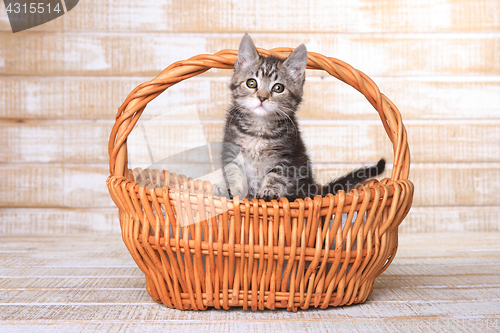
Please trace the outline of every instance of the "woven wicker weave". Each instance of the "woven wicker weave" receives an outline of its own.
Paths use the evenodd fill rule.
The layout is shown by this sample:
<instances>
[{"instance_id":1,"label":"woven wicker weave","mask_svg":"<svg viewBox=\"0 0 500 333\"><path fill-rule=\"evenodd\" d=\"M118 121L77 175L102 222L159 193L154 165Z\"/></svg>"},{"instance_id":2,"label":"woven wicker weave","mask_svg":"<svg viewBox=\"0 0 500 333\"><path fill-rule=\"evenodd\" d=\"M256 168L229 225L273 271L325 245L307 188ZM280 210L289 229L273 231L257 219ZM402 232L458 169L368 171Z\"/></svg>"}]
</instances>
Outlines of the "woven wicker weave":
<instances>
[{"instance_id":1,"label":"woven wicker weave","mask_svg":"<svg viewBox=\"0 0 500 333\"><path fill-rule=\"evenodd\" d=\"M347 194L340 190L337 194L289 202L284 198L267 202L260 200L230 200L212 196L210 183L192 179L162 171L132 171L127 168L127 138L148 103L172 85L213 68L231 69L237 57L237 50L225 50L212 55L201 55L172 64L151 81L141 84L131 92L118 111L109 141L110 173L107 183L110 195L118 208L123 241L146 278L147 291L154 300L173 308L201 310L211 307L228 309L234 307L256 310L284 308L295 311L299 308L336 306L364 302L373 290L374 281L391 263L396 253L398 242L398 227L410 209L413 196L413 184L408 180L410 157L405 128L397 107L382 94L370 78L340 60L309 52L308 69L323 70L360 91L378 112L394 150L394 165L391 177L379 181L373 180L364 186ZM269 50L257 49L263 55L273 54L285 59L293 50L288 47ZM348 221L343 227L342 218ZM191 223L195 219L202 222Z\"/></svg>"}]
</instances>

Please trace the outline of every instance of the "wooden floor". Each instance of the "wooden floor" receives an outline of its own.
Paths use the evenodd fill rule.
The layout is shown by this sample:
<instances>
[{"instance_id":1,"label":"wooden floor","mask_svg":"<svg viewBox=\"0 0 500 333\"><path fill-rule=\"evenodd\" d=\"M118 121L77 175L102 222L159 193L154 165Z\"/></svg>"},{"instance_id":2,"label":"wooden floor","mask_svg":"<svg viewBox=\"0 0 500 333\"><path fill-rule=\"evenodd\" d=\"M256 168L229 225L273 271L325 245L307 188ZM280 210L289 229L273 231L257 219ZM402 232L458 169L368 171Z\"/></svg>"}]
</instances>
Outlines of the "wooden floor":
<instances>
[{"instance_id":1,"label":"wooden floor","mask_svg":"<svg viewBox=\"0 0 500 333\"><path fill-rule=\"evenodd\" d=\"M500 233L440 233L436 234L404 234L400 236L398 255L388 270L376 280L373 293L364 304L323 310L315 309L294 313L283 310L255 312L239 310L209 310L201 312L173 310L152 301L145 290L145 281L123 244L120 235L113 234L106 237L73 235L61 236L0 236L0 332L247 332L488 332L500 332Z\"/></svg>"}]
</instances>

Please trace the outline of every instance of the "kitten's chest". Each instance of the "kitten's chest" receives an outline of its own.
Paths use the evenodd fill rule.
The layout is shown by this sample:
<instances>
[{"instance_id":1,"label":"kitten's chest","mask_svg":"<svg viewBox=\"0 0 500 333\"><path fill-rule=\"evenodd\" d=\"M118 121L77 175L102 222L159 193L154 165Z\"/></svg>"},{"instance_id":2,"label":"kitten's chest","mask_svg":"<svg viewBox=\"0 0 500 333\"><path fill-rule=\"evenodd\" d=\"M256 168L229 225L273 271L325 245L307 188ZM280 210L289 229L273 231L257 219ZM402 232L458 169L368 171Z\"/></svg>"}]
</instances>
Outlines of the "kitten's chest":
<instances>
[{"instance_id":1,"label":"kitten's chest","mask_svg":"<svg viewBox=\"0 0 500 333\"><path fill-rule=\"evenodd\" d=\"M244 138L241 143L241 149L246 173L249 184L254 184L257 186L261 183L266 174L275 167L279 160L279 156L273 146L275 143L271 140L260 138Z\"/></svg>"}]
</instances>

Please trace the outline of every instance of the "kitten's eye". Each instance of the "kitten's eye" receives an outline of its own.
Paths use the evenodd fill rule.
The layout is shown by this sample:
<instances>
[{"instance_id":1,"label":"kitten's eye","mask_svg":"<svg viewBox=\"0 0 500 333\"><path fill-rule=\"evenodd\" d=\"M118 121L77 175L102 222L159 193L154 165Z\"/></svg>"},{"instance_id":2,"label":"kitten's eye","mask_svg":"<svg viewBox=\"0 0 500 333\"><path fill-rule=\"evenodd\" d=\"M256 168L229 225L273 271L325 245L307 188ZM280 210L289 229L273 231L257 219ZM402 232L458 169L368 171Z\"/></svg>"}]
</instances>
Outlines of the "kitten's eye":
<instances>
[{"instance_id":1,"label":"kitten's eye","mask_svg":"<svg viewBox=\"0 0 500 333\"><path fill-rule=\"evenodd\" d=\"M285 88L283 84L278 83L276 84L272 87L272 91L277 93L281 93L283 92Z\"/></svg>"},{"instance_id":2,"label":"kitten's eye","mask_svg":"<svg viewBox=\"0 0 500 333\"><path fill-rule=\"evenodd\" d=\"M249 88L256 88L257 86L257 81L254 79L248 79L246 83Z\"/></svg>"}]
</instances>

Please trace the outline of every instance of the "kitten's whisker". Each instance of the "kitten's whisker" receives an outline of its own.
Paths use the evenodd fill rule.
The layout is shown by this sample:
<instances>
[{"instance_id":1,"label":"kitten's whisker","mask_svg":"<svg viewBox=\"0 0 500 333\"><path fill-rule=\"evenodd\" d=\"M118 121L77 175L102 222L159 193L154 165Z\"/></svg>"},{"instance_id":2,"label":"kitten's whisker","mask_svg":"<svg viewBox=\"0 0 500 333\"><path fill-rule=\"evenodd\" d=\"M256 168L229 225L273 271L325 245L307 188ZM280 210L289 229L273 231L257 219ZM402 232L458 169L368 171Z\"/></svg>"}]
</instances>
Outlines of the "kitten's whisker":
<instances>
[{"instance_id":1,"label":"kitten's whisker","mask_svg":"<svg viewBox=\"0 0 500 333\"><path fill-rule=\"evenodd\" d=\"M242 109L238 106L236 105L231 108L228 114L229 118L228 121L228 125L229 125L233 124L233 120L235 120L240 115L233 111L239 111Z\"/></svg>"},{"instance_id":2,"label":"kitten's whisker","mask_svg":"<svg viewBox=\"0 0 500 333\"><path fill-rule=\"evenodd\" d=\"M295 123L289 115L284 111L280 109L276 109L278 110L278 115L283 117L280 118L283 119L285 122L287 126L287 133L288 131L288 122L292 123L293 127L294 125L295 130L297 130L297 127ZM286 107L283 108L287 109Z\"/></svg>"}]
</instances>

